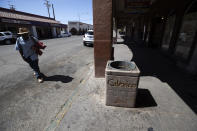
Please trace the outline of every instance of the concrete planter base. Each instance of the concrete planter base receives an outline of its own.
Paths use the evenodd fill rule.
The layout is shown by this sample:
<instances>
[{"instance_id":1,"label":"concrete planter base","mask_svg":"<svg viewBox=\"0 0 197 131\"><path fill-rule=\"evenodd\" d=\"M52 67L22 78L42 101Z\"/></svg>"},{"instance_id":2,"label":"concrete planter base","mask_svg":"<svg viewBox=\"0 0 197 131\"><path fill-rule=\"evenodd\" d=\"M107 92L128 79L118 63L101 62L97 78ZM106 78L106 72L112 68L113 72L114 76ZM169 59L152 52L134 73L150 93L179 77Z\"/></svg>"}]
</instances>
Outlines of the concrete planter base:
<instances>
[{"instance_id":1,"label":"concrete planter base","mask_svg":"<svg viewBox=\"0 0 197 131\"><path fill-rule=\"evenodd\" d=\"M139 76L140 72L138 68L135 64L134 62L114 61L116 62L110 61L108 61L105 72L106 80L106 105L111 106L131 107L135 107L135 103L136 99L138 84L139 80Z\"/></svg>"}]
</instances>

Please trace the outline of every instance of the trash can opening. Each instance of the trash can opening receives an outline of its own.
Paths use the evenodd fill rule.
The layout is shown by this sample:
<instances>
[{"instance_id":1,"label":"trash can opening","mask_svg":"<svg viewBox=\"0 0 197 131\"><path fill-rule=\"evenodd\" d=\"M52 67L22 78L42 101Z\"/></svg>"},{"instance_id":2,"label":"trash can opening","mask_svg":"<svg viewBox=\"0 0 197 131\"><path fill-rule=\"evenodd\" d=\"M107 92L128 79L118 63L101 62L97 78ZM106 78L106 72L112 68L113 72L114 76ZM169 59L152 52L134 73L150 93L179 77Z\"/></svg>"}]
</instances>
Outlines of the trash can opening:
<instances>
[{"instance_id":1,"label":"trash can opening","mask_svg":"<svg viewBox=\"0 0 197 131\"><path fill-rule=\"evenodd\" d=\"M130 71L130 70L134 70L136 66L134 66L136 65L130 62L122 61L113 61L115 62L111 62L110 65L112 68L123 70Z\"/></svg>"}]
</instances>

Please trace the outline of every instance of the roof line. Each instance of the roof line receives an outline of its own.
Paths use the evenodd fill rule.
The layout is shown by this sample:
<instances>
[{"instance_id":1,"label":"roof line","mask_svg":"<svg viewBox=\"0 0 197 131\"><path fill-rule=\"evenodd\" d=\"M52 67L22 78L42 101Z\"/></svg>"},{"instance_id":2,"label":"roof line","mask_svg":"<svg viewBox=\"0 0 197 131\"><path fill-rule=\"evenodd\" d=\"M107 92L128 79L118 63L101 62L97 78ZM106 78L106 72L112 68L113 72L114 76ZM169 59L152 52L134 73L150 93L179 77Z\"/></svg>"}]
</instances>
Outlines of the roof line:
<instances>
[{"instance_id":1,"label":"roof line","mask_svg":"<svg viewBox=\"0 0 197 131\"><path fill-rule=\"evenodd\" d=\"M46 19L55 20L54 18L51 18L44 16L37 15L33 14L20 11L12 10L0 7L0 11L4 11L8 12L21 14L31 16L38 17Z\"/></svg>"},{"instance_id":2,"label":"roof line","mask_svg":"<svg viewBox=\"0 0 197 131\"><path fill-rule=\"evenodd\" d=\"M83 23L85 22L73 21L68 21L68 24L70 22L74 22L82 24L92 25L93 24Z\"/></svg>"}]
</instances>

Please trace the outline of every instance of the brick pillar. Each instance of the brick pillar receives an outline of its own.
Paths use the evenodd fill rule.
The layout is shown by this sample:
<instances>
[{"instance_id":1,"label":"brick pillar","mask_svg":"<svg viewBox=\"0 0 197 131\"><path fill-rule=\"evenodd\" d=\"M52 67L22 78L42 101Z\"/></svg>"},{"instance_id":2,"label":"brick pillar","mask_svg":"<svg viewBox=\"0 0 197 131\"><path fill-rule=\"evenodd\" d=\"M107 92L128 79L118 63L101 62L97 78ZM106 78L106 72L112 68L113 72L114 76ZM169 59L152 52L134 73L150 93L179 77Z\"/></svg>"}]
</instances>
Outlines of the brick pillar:
<instances>
[{"instance_id":1,"label":"brick pillar","mask_svg":"<svg viewBox=\"0 0 197 131\"><path fill-rule=\"evenodd\" d=\"M112 0L93 0L93 15L94 33L94 55L95 73L95 77L104 77L105 75L105 68L108 60L112 58L111 56L114 55L110 52L112 52Z\"/></svg>"}]
</instances>

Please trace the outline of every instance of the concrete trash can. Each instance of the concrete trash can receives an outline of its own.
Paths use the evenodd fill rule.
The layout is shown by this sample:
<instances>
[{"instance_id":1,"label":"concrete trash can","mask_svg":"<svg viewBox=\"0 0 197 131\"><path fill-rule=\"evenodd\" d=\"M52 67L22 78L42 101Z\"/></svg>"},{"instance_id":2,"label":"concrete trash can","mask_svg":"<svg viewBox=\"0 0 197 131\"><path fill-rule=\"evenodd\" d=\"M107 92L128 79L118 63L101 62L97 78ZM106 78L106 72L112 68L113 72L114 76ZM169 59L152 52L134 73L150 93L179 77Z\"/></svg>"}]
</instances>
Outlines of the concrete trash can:
<instances>
[{"instance_id":1,"label":"concrete trash can","mask_svg":"<svg viewBox=\"0 0 197 131\"><path fill-rule=\"evenodd\" d=\"M139 80L140 72L138 68L134 62L118 61L108 61L106 67L105 73L106 83L106 105L108 106L112 106L131 107L135 107L135 104L138 86Z\"/></svg>"}]
</instances>

